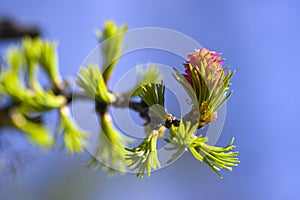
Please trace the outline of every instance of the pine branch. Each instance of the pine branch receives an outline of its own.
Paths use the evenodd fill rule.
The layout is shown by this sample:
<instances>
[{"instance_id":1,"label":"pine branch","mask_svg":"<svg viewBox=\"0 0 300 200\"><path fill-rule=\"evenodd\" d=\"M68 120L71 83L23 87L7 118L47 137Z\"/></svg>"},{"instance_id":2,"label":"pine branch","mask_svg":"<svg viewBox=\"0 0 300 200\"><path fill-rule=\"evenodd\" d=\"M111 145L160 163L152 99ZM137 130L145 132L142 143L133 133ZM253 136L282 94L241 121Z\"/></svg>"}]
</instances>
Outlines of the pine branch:
<instances>
[{"instance_id":1,"label":"pine branch","mask_svg":"<svg viewBox=\"0 0 300 200\"><path fill-rule=\"evenodd\" d=\"M152 170L160 167L157 152L157 140L163 138L166 129L170 129L170 135L164 138L171 145L173 150L177 150L169 162L173 161L185 151L189 150L197 160L204 162L221 177L218 172L221 168L230 170L239 163L236 152L230 152L236 147L231 144L223 148L206 145L208 138L196 135L196 130L204 127L217 118L217 110L228 100L232 93L229 89L230 80L234 73L223 67L221 55L204 48L188 55L190 60L184 63L186 74L181 74L175 70L174 78L181 84L192 100L192 110L186 114L182 119L178 119L165 109L165 87L160 79L160 73L158 69L148 68L132 89L125 93L114 93L109 90L108 82L121 54L122 42L127 26L117 26L109 21L102 32L97 34L100 42L105 42L101 49L104 59L102 69L95 65L86 66L80 70L76 82L82 91L73 91L70 86L70 82L64 81L60 75L56 52L56 43L38 39L24 38L20 46L10 48L5 57L5 68L1 69L0 78L0 96L9 100L9 104L0 104L0 128L7 127L13 127L23 131L29 140L45 147L52 147L55 143L55 138L52 138L51 131L44 126L43 117L48 111L58 110L60 124L57 129L63 136L65 149L70 153L80 153L84 151L84 145L81 139L85 139L88 135L85 131L80 129L70 113L68 106L73 101L87 99L95 103L95 108L99 118L101 129L95 155L89 164L103 167L110 170L114 169L123 172L127 166L137 170L137 176L142 178L146 172L149 176ZM128 141L125 135L118 131L114 126L109 111L111 106L119 108L127 108L137 112L145 120L144 129L147 134L146 138L140 144L133 148L128 148ZM48 85L42 86L37 73L40 69L47 77ZM139 97L140 101L135 100Z\"/></svg>"}]
</instances>

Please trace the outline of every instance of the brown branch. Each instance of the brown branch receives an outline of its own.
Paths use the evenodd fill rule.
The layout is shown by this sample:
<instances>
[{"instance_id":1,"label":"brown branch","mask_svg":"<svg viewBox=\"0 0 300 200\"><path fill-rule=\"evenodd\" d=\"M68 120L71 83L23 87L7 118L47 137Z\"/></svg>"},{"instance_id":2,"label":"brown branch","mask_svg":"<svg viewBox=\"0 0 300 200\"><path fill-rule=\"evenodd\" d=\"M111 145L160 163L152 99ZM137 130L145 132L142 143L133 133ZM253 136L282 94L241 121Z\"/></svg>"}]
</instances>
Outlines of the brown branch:
<instances>
[{"instance_id":1,"label":"brown branch","mask_svg":"<svg viewBox=\"0 0 300 200\"><path fill-rule=\"evenodd\" d=\"M10 110L16 105L12 104L10 104L0 109L0 127L8 127L12 126L12 121L10 115Z\"/></svg>"},{"instance_id":2,"label":"brown branch","mask_svg":"<svg viewBox=\"0 0 300 200\"><path fill-rule=\"evenodd\" d=\"M8 39L12 39L19 38L26 36L32 37L36 37L40 35L40 32L38 27L34 26L23 25L18 23L17 22L10 19L5 18L1 18L3 19L0 19L0 40Z\"/></svg>"},{"instance_id":3,"label":"brown branch","mask_svg":"<svg viewBox=\"0 0 300 200\"><path fill-rule=\"evenodd\" d=\"M128 108L139 113L141 118L145 119L145 124L151 124L152 119L152 126L155 126L155 128L159 128L161 126L166 126L164 127L169 128L172 126L170 125L179 126L180 120L168 112L166 119L162 120L157 116L153 113L150 114L150 110L148 105L142 101L134 101L129 98L125 98L119 94L115 94L117 100L110 105L119 108ZM107 112L109 104L104 103L100 102L97 102L93 99L81 93L70 91L68 87L62 89L56 88L51 88L52 92L56 95L60 95L66 98L68 104L76 100L88 100L95 101L96 110L100 115ZM13 102L5 107L0 108L0 128L3 127L12 126L10 111L20 104ZM27 119L33 122L38 123L42 123L42 113L34 116L27 116Z\"/></svg>"}]
</instances>

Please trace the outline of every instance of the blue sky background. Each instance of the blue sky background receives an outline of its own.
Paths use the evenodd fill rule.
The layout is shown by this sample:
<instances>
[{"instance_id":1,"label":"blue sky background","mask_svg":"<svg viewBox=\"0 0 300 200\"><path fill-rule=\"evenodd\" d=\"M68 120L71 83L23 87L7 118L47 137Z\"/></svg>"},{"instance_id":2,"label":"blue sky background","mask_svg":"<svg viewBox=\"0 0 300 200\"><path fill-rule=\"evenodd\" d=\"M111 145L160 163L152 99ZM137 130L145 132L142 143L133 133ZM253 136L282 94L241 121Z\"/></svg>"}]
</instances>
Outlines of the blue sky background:
<instances>
[{"instance_id":1,"label":"blue sky background","mask_svg":"<svg viewBox=\"0 0 300 200\"><path fill-rule=\"evenodd\" d=\"M102 172L92 174L89 170L81 169L85 177L97 177L95 181L96 192L91 193L94 199L224 199L300 199L298 170L299 160L300 121L299 116L299 100L300 96L299 83L300 65L299 67L300 26L299 1L281 0L253 0L249 1L235 0L224 1L210 0L161 1L155 0L142 2L137 0L127 1L103 1L89 0L85 1L57 0L47 1L29 0L25 1L9 0L0 0L0 16L12 16L24 23L38 25L42 30L44 38L59 40L60 65L63 75L74 75L85 57L97 43L93 33L96 28L102 28L104 20L111 19L121 24L128 24L130 29L148 26L155 26L173 29L191 37L207 48L222 52L227 64L237 71L232 87L235 92L228 104L226 123L219 143L225 145L234 135L241 162L240 166L234 169L233 173L222 172L225 178L221 180L202 163L198 163L189 155L185 155L174 164L153 174L150 178L138 179L131 175L109 178ZM48 153L23 172L22 179L30 189L26 190L36 193L36 188L43 187L49 188L56 184L68 165L76 160L52 153ZM167 57L152 58L148 61L170 63ZM121 76L121 70L116 70L116 77ZM145 61L142 57L137 63Z\"/></svg>"}]
</instances>

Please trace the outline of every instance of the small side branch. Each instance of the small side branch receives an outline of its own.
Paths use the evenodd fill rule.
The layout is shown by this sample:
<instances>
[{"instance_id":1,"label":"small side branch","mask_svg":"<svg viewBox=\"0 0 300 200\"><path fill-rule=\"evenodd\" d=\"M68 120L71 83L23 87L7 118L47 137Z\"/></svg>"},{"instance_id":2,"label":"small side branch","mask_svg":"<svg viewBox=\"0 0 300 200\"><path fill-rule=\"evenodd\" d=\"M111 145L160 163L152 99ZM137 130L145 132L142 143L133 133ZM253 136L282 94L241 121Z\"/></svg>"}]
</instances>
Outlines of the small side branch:
<instances>
[{"instance_id":1,"label":"small side branch","mask_svg":"<svg viewBox=\"0 0 300 200\"><path fill-rule=\"evenodd\" d=\"M9 39L21 38L25 36L34 37L36 37L40 35L40 31L38 27L34 26L28 26L22 25L10 19L4 18L0 18L0 40Z\"/></svg>"}]
</instances>

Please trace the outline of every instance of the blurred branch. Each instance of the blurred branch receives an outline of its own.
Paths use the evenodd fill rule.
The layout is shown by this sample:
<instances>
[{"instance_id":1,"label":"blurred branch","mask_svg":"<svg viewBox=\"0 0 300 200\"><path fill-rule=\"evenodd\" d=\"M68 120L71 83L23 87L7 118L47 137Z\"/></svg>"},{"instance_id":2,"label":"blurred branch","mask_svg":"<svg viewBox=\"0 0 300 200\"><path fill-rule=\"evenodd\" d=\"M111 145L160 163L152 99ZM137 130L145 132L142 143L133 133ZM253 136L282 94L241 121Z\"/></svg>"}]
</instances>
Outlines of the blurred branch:
<instances>
[{"instance_id":1,"label":"blurred branch","mask_svg":"<svg viewBox=\"0 0 300 200\"><path fill-rule=\"evenodd\" d=\"M0 40L11 39L20 38L25 36L36 37L40 35L40 31L38 27L34 26L24 25L17 22L13 20L6 18L0 18Z\"/></svg>"},{"instance_id":2,"label":"blurred branch","mask_svg":"<svg viewBox=\"0 0 300 200\"><path fill-rule=\"evenodd\" d=\"M8 105L0 109L0 127L7 127L12 125L12 123L9 112L11 108L12 108L16 105L11 104L9 105Z\"/></svg>"}]
</instances>

